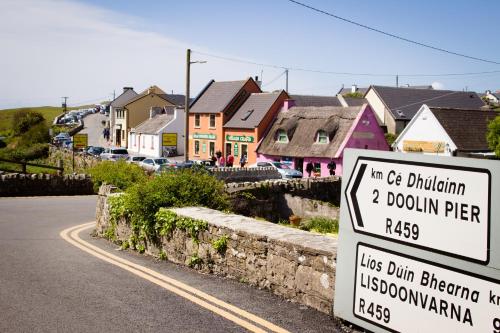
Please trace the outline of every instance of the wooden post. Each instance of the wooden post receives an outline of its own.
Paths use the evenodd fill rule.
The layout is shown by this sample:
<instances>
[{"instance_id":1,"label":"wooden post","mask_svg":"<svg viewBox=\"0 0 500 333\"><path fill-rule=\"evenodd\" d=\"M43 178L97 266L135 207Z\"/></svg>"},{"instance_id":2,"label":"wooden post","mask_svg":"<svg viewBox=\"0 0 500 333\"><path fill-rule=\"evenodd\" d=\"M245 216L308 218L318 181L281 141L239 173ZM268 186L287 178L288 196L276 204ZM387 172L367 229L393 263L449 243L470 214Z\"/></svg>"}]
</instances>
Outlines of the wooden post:
<instances>
[{"instance_id":1,"label":"wooden post","mask_svg":"<svg viewBox=\"0 0 500 333\"><path fill-rule=\"evenodd\" d=\"M57 174L61 176L63 175L63 168L64 168L63 164L63 160L61 159L60 158L57 162L57 167L61 168L61 169L57 171Z\"/></svg>"}]
</instances>

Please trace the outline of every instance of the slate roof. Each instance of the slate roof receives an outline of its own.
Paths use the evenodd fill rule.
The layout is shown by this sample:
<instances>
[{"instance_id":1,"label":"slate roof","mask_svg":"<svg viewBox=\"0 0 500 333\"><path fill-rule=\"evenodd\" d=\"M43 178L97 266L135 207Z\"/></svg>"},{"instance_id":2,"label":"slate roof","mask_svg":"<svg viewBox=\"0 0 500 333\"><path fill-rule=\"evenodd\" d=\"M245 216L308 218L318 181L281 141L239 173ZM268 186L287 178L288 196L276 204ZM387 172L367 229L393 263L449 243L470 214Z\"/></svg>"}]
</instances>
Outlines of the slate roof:
<instances>
[{"instance_id":1,"label":"slate roof","mask_svg":"<svg viewBox=\"0 0 500 333\"><path fill-rule=\"evenodd\" d=\"M486 138L488 127L488 123L496 117L497 113L493 111L470 110L464 109L442 108L430 107L430 109L460 151L490 151Z\"/></svg>"},{"instance_id":2,"label":"slate roof","mask_svg":"<svg viewBox=\"0 0 500 333\"><path fill-rule=\"evenodd\" d=\"M339 94L343 95L348 94L352 92L352 88L350 87L344 87L339 90L337 94ZM368 91L369 87L361 87L363 88L358 87L355 91L363 95Z\"/></svg>"},{"instance_id":3,"label":"slate roof","mask_svg":"<svg viewBox=\"0 0 500 333\"><path fill-rule=\"evenodd\" d=\"M127 89L121 94L117 97L111 102L110 106L114 108L126 106L124 105L129 104L127 103L138 95L133 89Z\"/></svg>"},{"instance_id":4,"label":"slate roof","mask_svg":"<svg viewBox=\"0 0 500 333\"><path fill-rule=\"evenodd\" d=\"M153 118L149 118L131 130L131 132L147 134L155 134L175 118L173 114L157 114Z\"/></svg>"},{"instance_id":5,"label":"slate roof","mask_svg":"<svg viewBox=\"0 0 500 333\"><path fill-rule=\"evenodd\" d=\"M366 99L364 98L357 98L347 97L343 97L346 102L348 106L360 106L364 104L368 103Z\"/></svg>"},{"instance_id":6,"label":"slate roof","mask_svg":"<svg viewBox=\"0 0 500 333\"><path fill-rule=\"evenodd\" d=\"M362 107L294 107L285 112L281 112L262 142L258 149L258 153L277 156L304 157L325 157L334 158L359 112L364 108ZM325 144L316 143L316 135L319 130L325 130L329 138L329 143ZM277 135L279 130L283 130L287 133L289 141L288 143L277 142Z\"/></svg>"},{"instance_id":7,"label":"slate roof","mask_svg":"<svg viewBox=\"0 0 500 333\"><path fill-rule=\"evenodd\" d=\"M159 94L160 97L167 100L176 106L184 106L185 104L185 95L175 94Z\"/></svg>"},{"instance_id":8,"label":"slate roof","mask_svg":"<svg viewBox=\"0 0 500 333\"><path fill-rule=\"evenodd\" d=\"M470 92L443 90L423 89L405 88L401 88L381 86L370 86L384 103L395 120L411 120L424 103L431 107L459 108L466 109L481 109L485 104L475 92Z\"/></svg>"},{"instance_id":9,"label":"slate roof","mask_svg":"<svg viewBox=\"0 0 500 333\"><path fill-rule=\"evenodd\" d=\"M268 93L252 93L244 103L224 126L224 128L241 128L250 129L257 128L270 109L280 96L283 94L287 97L286 93L283 91L278 92Z\"/></svg>"},{"instance_id":10,"label":"slate roof","mask_svg":"<svg viewBox=\"0 0 500 333\"><path fill-rule=\"evenodd\" d=\"M336 96L324 96L304 95L292 95L289 97L295 101L295 106L302 107L315 106L313 107L334 106L342 106L342 105Z\"/></svg>"},{"instance_id":11,"label":"slate roof","mask_svg":"<svg viewBox=\"0 0 500 333\"><path fill-rule=\"evenodd\" d=\"M243 87L247 80L241 80L239 81L224 81L218 82L212 81L206 89L196 98L192 104L189 113L218 113L223 111L229 103Z\"/></svg>"}]
</instances>

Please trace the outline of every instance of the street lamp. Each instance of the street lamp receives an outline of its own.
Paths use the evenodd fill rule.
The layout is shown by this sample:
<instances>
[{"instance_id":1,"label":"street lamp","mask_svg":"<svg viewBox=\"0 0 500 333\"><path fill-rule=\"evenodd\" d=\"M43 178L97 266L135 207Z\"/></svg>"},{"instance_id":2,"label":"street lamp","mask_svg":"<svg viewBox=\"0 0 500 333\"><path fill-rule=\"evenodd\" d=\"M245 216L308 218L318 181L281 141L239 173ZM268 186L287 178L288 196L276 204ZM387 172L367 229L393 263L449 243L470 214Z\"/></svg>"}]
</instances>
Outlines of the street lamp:
<instances>
[{"instance_id":1,"label":"street lamp","mask_svg":"<svg viewBox=\"0 0 500 333\"><path fill-rule=\"evenodd\" d=\"M206 63L206 61L191 61L191 50L187 48L186 69L186 82L185 105L185 149L184 147L185 153L185 161L187 162L189 158L189 113L190 91L190 68L191 64L200 63Z\"/></svg>"}]
</instances>

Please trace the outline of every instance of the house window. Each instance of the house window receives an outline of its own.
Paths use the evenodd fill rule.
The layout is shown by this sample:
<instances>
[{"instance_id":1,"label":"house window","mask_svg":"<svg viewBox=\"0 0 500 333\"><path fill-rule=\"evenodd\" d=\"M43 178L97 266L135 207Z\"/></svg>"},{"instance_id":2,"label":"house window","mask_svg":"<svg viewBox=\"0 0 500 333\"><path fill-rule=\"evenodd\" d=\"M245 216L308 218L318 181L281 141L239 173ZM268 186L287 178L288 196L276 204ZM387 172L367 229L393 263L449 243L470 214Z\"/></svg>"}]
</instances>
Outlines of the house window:
<instances>
[{"instance_id":1,"label":"house window","mask_svg":"<svg viewBox=\"0 0 500 333\"><path fill-rule=\"evenodd\" d=\"M213 156L215 156L215 142L211 141L209 143L209 153L210 157Z\"/></svg>"},{"instance_id":2,"label":"house window","mask_svg":"<svg viewBox=\"0 0 500 333\"><path fill-rule=\"evenodd\" d=\"M215 121L216 115L214 114L210 114L210 119L209 126L210 128L214 128L216 127L216 123Z\"/></svg>"},{"instance_id":3,"label":"house window","mask_svg":"<svg viewBox=\"0 0 500 333\"><path fill-rule=\"evenodd\" d=\"M195 155L199 155L200 151L200 141L196 140L194 142L194 153Z\"/></svg>"},{"instance_id":4,"label":"house window","mask_svg":"<svg viewBox=\"0 0 500 333\"><path fill-rule=\"evenodd\" d=\"M277 137L277 141L280 142L288 142L287 132L286 134L285 130L278 130Z\"/></svg>"},{"instance_id":5,"label":"house window","mask_svg":"<svg viewBox=\"0 0 500 333\"><path fill-rule=\"evenodd\" d=\"M328 137L326 132L322 130L320 130L319 132L318 130L316 142L319 143L328 143Z\"/></svg>"},{"instance_id":6,"label":"house window","mask_svg":"<svg viewBox=\"0 0 500 333\"><path fill-rule=\"evenodd\" d=\"M197 128L201 127L200 126L200 114L195 114L195 122L194 126Z\"/></svg>"}]
</instances>

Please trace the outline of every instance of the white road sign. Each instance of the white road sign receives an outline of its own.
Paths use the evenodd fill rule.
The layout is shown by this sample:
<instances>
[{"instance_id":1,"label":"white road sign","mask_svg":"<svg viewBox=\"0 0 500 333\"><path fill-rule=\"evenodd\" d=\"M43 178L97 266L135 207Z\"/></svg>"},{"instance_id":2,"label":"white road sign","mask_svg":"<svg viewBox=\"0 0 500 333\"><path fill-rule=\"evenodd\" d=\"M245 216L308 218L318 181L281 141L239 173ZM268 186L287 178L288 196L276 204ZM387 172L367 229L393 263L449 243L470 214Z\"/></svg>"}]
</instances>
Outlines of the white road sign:
<instances>
[{"instance_id":1,"label":"white road sign","mask_svg":"<svg viewBox=\"0 0 500 333\"><path fill-rule=\"evenodd\" d=\"M500 281L422 260L365 244L359 243L357 249L353 307L353 313L359 319L393 332L487 332L500 333Z\"/></svg>"},{"instance_id":2,"label":"white road sign","mask_svg":"<svg viewBox=\"0 0 500 333\"><path fill-rule=\"evenodd\" d=\"M485 264L489 263L490 199L490 173L487 169L391 160L367 157L359 157L345 191L349 213L355 232L362 233L417 247L424 248Z\"/></svg>"}]
</instances>

